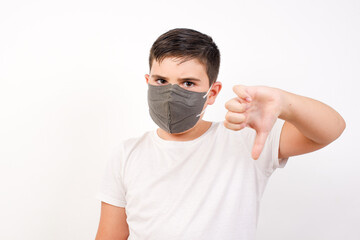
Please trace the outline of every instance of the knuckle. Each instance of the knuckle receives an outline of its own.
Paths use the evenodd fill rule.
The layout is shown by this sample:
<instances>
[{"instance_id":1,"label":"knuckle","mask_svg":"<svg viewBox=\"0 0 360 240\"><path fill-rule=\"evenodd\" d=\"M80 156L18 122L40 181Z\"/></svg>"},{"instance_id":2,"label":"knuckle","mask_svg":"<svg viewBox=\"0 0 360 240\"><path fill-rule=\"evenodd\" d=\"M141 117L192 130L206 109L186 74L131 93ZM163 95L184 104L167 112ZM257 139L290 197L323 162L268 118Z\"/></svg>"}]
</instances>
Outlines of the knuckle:
<instances>
[{"instance_id":1,"label":"knuckle","mask_svg":"<svg viewBox=\"0 0 360 240\"><path fill-rule=\"evenodd\" d=\"M233 128L233 130L238 131L239 129L238 130L238 125L234 125Z\"/></svg>"},{"instance_id":2,"label":"knuckle","mask_svg":"<svg viewBox=\"0 0 360 240\"><path fill-rule=\"evenodd\" d=\"M225 108L228 109L229 109L229 108L231 104L231 100L227 101L225 104Z\"/></svg>"},{"instance_id":3,"label":"knuckle","mask_svg":"<svg viewBox=\"0 0 360 240\"><path fill-rule=\"evenodd\" d=\"M244 114L240 114L239 117L239 121L243 122L245 119L245 115Z\"/></svg>"},{"instance_id":4,"label":"knuckle","mask_svg":"<svg viewBox=\"0 0 360 240\"><path fill-rule=\"evenodd\" d=\"M231 122L231 113L229 112L227 112L225 116L225 119L229 122Z\"/></svg>"},{"instance_id":5,"label":"knuckle","mask_svg":"<svg viewBox=\"0 0 360 240\"><path fill-rule=\"evenodd\" d=\"M239 131L237 130L241 130L241 125L240 124L236 124L235 129L235 130Z\"/></svg>"},{"instance_id":6,"label":"knuckle","mask_svg":"<svg viewBox=\"0 0 360 240\"><path fill-rule=\"evenodd\" d=\"M242 123L243 122L245 118L243 114L236 114L236 116L234 116L235 118L236 123Z\"/></svg>"},{"instance_id":7,"label":"knuckle","mask_svg":"<svg viewBox=\"0 0 360 240\"><path fill-rule=\"evenodd\" d=\"M244 112L245 108L243 104L242 103L239 107L239 112Z\"/></svg>"},{"instance_id":8,"label":"knuckle","mask_svg":"<svg viewBox=\"0 0 360 240\"><path fill-rule=\"evenodd\" d=\"M224 121L224 126L229 129L230 129L229 125L227 121Z\"/></svg>"},{"instance_id":9,"label":"knuckle","mask_svg":"<svg viewBox=\"0 0 360 240\"><path fill-rule=\"evenodd\" d=\"M245 126L245 124L243 123L237 125L237 130L242 130Z\"/></svg>"}]
</instances>

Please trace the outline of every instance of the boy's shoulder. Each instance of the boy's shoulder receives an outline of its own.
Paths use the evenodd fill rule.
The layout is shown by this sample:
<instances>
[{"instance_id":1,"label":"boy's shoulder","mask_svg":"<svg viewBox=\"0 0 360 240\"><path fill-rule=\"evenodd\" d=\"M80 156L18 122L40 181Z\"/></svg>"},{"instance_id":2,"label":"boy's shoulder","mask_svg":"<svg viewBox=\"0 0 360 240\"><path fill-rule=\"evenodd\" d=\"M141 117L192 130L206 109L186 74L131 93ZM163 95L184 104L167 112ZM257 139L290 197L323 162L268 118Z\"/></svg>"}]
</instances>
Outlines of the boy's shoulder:
<instances>
[{"instance_id":1,"label":"boy's shoulder","mask_svg":"<svg viewBox=\"0 0 360 240\"><path fill-rule=\"evenodd\" d=\"M149 130L137 136L130 137L123 139L119 140L115 146L115 148L120 148L124 150L130 150L135 148L142 144L142 143L147 142L151 140L151 135L154 134L154 130Z\"/></svg>"}]
</instances>

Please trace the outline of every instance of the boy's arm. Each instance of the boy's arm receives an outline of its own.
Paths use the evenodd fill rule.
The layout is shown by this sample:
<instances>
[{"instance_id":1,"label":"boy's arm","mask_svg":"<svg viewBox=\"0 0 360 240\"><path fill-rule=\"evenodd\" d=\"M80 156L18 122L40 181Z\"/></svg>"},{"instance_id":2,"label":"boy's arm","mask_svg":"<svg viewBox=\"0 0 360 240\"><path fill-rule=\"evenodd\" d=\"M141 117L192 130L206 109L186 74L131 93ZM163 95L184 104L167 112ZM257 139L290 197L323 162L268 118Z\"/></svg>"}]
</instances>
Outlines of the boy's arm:
<instances>
[{"instance_id":1,"label":"boy's arm","mask_svg":"<svg viewBox=\"0 0 360 240\"><path fill-rule=\"evenodd\" d=\"M285 158L314 151L319 149L327 145L339 137L346 127L346 123L339 113L327 105L319 101L306 97L287 92L279 89L280 93L282 96L282 105L279 117L285 121L280 137L279 154L279 158Z\"/></svg>"},{"instance_id":2,"label":"boy's arm","mask_svg":"<svg viewBox=\"0 0 360 240\"><path fill-rule=\"evenodd\" d=\"M314 151L323 147L330 143L340 136L346 125L344 119L333 109L327 105L316 100L291 93L280 89L263 86L250 86L236 85L232 88L238 97L228 101L225 106L228 110L224 123L225 127L234 130L240 130L245 127L250 127L257 131L252 152L252 157L257 160L263 148L267 137L278 117L285 121L280 137L279 152L279 159Z\"/></svg>"},{"instance_id":3,"label":"boy's arm","mask_svg":"<svg viewBox=\"0 0 360 240\"><path fill-rule=\"evenodd\" d=\"M128 225L126 219L126 215L125 208L111 205L101 201L101 213L100 220L97 233L95 240L115 240L113 239L122 240L126 240L129 235L129 230Z\"/></svg>"}]
</instances>

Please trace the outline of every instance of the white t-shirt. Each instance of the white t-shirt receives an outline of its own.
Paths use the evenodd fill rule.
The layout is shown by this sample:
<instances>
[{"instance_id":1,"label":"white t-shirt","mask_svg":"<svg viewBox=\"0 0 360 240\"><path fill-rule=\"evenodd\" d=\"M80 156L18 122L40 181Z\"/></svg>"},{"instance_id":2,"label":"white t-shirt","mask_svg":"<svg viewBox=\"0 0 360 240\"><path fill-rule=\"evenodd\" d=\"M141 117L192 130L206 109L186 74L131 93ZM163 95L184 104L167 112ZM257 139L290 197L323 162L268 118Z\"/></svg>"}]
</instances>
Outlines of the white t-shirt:
<instances>
[{"instance_id":1,"label":"white t-shirt","mask_svg":"<svg viewBox=\"0 0 360 240\"><path fill-rule=\"evenodd\" d=\"M116 145L103 176L101 187L96 197L102 201L120 207L125 207L130 234L128 239L134 240L251 240L255 238L256 229L259 212L259 203L270 175L279 167L284 167L288 159L284 159L279 165L278 154L280 134L284 121L278 118L267 139L264 148L258 160L252 160L251 153L256 133L252 128L245 128L239 131L233 131L224 127L223 122L213 122L210 128L201 136L191 141L170 141L160 138L155 130L147 132L140 137L127 139Z\"/></svg>"}]
</instances>

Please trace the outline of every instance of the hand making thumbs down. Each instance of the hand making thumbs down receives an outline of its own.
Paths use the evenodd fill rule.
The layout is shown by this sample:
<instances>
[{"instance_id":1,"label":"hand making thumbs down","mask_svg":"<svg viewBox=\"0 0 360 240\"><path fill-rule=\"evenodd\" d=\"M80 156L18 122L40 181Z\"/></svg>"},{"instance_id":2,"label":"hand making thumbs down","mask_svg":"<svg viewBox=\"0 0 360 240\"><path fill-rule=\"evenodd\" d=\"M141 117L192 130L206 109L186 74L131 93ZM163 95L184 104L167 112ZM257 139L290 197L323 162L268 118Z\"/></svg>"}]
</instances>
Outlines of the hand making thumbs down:
<instances>
[{"instance_id":1,"label":"hand making thumbs down","mask_svg":"<svg viewBox=\"0 0 360 240\"><path fill-rule=\"evenodd\" d=\"M237 96L225 103L225 106L228 111L225 117L224 126L229 129L237 131L242 129L245 127L250 127L256 131L256 135L252 151L252 156L255 160L259 158L264 146L268 135L281 112L281 92L279 89L262 86L254 86L234 85L233 90Z\"/></svg>"}]
</instances>

